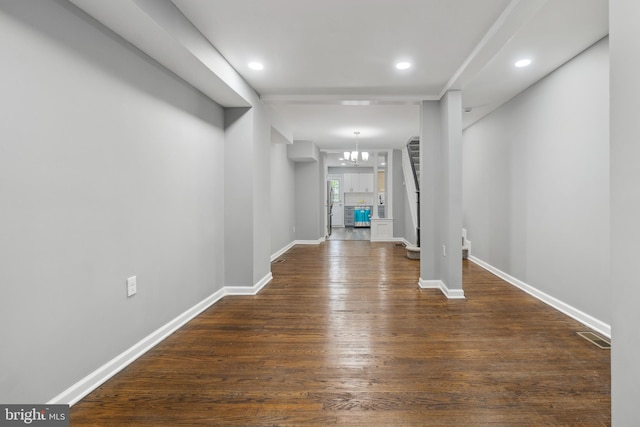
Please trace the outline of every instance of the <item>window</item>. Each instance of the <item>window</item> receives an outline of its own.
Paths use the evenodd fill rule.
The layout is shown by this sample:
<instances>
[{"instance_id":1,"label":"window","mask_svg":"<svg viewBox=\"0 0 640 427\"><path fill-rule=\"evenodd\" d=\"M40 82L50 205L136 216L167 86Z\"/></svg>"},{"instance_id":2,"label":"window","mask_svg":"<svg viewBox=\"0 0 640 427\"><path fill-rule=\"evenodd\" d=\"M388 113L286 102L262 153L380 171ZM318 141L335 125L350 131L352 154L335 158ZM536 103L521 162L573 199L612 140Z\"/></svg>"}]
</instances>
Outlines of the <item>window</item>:
<instances>
[{"instance_id":1,"label":"window","mask_svg":"<svg viewBox=\"0 0 640 427\"><path fill-rule=\"evenodd\" d=\"M340 180L335 179L331 179L330 181L332 202L335 203L339 203L340 201Z\"/></svg>"}]
</instances>

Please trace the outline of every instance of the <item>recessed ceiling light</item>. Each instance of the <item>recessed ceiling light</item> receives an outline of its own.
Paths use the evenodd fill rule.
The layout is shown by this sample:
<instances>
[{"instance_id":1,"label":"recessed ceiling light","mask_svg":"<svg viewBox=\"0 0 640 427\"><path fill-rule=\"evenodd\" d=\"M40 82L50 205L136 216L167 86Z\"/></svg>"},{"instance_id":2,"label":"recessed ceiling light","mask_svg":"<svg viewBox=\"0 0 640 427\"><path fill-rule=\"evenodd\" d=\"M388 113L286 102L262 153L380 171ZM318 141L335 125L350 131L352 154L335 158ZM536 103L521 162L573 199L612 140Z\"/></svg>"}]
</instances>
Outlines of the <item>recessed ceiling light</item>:
<instances>
[{"instance_id":1,"label":"recessed ceiling light","mask_svg":"<svg viewBox=\"0 0 640 427\"><path fill-rule=\"evenodd\" d=\"M411 67L411 63L407 62L399 62L395 65L397 69L401 70L405 70Z\"/></svg>"},{"instance_id":2,"label":"recessed ceiling light","mask_svg":"<svg viewBox=\"0 0 640 427\"><path fill-rule=\"evenodd\" d=\"M531 64L532 61L529 59L524 59L517 61L514 65L517 67L525 67Z\"/></svg>"},{"instance_id":3,"label":"recessed ceiling light","mask_svg":"<svg viewBox=\"0 0 640 427\"><path fill-rule=\"evenodd\" d=\"M342 166L345 166L347 164L345 163L341 163Z\"/></svg>"},{"instance_id":4,"label":"recessed ceiling light","mask_svg":"<svg viewBox=\"0 0 640 427\"><path fill-rule=\"evenodd\" d=\"M256 62L251 62L248 64L249 68L250 68L254 70L262 70L264 69L264 65L262 63Z\"/></svg>"}]
</instances>

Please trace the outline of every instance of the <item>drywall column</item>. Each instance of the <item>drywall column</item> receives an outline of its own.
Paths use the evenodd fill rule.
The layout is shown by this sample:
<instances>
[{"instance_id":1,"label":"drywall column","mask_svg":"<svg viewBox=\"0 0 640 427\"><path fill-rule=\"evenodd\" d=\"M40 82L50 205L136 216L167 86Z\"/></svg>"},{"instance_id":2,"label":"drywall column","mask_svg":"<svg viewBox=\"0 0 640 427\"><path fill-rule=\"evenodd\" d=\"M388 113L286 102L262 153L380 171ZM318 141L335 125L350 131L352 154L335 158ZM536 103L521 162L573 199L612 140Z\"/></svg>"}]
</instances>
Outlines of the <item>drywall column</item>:
<instances>
[{"instance_id":1,"label":"drywall column","mask_svg":"<svg viewBox=\"0 0 640 427\"><path fill-rule=\"evenodd\" d=\"M253 137L252 141L253 155L252 162L249 168L245 168L245 172L252 174L253 184L253 191L252 198L254 206L253 211L253 253L254 257L253 268L254 268L252 285L259 286L271 280L271 236L270 231L271 227L270 212L271 195L270 178L270 157L271 127L268 115L262 103L256 99L253 103L252 111L253 115Z\"/></svg>"},{"instance_id":2,"label":"drywall column","mask_svg":"<svg viewBox=\"0 0 640 427\"><path fill-rule=\"evenodd\" d=\"M271 247L269 210L270 196L270 127L264 109L257 101L253 108L225 108L225 150L224 154L225 166L224 194L225 230L225 286L251 287L263 285L271 279L270 266Z\"/></svg>"},{"instance_id":3,"label":"drywall column","mask_svg":"<svg viewBox=\"0 0 640 427\"><path fill-rule=\"evenodd\" d=\"M393 198L394 200L393 188L394 158L394 154L393 150L388 150L387 153L386 169L385 176L386 181L385 186L385 217L393 220Z\"/></svg>"},{"instance_id":4,"label":"drywall column","mask_svg":"<svg viewBox=\"0 0 640 427\"><path fill-rule=\"evenodd\" d=\"M253 141L253 110L246 108L227 108L225 112L225 139L224 162L225 166L224 185L225 249L225 286L250 286L254 285L253 274L253 235L254 227L253 214L254 206L253 199L254 185L252 167L254 158Z\"/></svg>"},{"instance_id":5,"label":"drywall column","mask_svg":"<svg viewBox=\"0 0 640 427\"><path fill-rule=\"evenodd\" d=\"M439 288L449 298L465 298L462 288L461 231L462 226L461 147L462 134L461 119L461 91L448 91L439 102L431 101L424 101L421 106L420 160L421 168L420 186L421 192L420 218L421 222L421 262L420 287Z\"/></svg>"},{"instance_id":6,"label":"drywall column","mask_svg":"<svg viewBox=\"0 0 640 427\"><path fill-rule=\"evenodd\" d=\"M637 356L640 352L640 340L637 330L640 319L638 304L640 300L640 288L638 284L637 262L640 255L640 228L637 223L640 216L640 171L638 167L640 160L640 124L638 120L640 107L637 101L640 96L640 87L636 81L640 71L640 53L637 48L637 41L640 37L640 28L637 24L637 18L640 14L640 3L635 0L610 0L610 122L611 250L612 326L612 424L618 426L640 425L640 413L637 408L637 397L640 392L640 366L637 362Z\"/></svg>"},{"instance_id":7,"label":"drywall column","mask_svg":"<svg viewBox=\"0 0 640 427\"><path fill-rule=\"evenodd\" d=\"M287 145L288 158L295 162L295 235L296 241L306 243L316 243L324 236L326 212L325 204L326 170L323 159L317 146L312 141L296 141L291 145Z\"/></svg>"}]
</instances>

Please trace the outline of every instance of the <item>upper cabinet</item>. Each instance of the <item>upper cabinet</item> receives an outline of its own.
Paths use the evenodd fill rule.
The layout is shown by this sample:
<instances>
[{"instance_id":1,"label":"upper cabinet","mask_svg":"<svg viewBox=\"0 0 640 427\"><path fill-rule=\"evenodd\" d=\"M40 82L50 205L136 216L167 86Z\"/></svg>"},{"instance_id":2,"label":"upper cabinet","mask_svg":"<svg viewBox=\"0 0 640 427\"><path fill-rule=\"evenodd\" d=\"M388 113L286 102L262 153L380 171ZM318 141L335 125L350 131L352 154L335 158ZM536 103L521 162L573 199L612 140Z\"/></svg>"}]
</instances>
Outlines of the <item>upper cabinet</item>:
<instances>
[{"instance_id":1,"label":"upper cabinet","mask_svg":"<svg viewBox=\"0 0 640 427\"><path fill-rule=\"evenodd\" d=\"M360 178L359 182L360 186L360 192L373 192L374 190L374 179L373 174L369 173L371 174L359 174Z\"/></svg>"},{"instance_id":2,"label":"upper cabinet","mask_svg":"<svg viewBox=\"0 0 640 427\"><path fill-rule=\"evenodd\" d=\"M344 173L344 188L345 192L374 192L374 179L373 174L369 173L359 174L352 174Z\"/></svg>"}]
</instances>

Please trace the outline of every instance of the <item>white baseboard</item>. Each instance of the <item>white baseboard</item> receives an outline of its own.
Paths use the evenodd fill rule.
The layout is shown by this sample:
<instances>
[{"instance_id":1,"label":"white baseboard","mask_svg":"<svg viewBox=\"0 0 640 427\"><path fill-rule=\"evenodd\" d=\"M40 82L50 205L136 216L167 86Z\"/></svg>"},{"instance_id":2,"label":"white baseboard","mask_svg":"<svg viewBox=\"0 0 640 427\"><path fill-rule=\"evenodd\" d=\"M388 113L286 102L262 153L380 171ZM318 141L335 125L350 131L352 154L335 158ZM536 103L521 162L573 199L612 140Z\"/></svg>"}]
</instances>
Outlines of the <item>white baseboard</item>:
<instances>
[{"instance_id":1,"label":"white baseboard","mask_svg":"<svg viewBox=\"0 0 640 427\"><path fill-rule=\"evenodd\" d=\"M371 240L373 242L381 242L402 243L406 246L414 246L413 244L409 242L406 238L402 237L389 237L391 238L386 238Z\"/></svg>"},{"instance_id":2,"label":"white baseboard","mask_svg":"<svg viewBox=\"0 0 640 427\"><path fill-rule=\"evenodd\" d=\"M224 295L255 295L267 284L271 281L273 277L271 272L270 272L262 278L253 286L224 286Z\"/></svg>"},{"instance_id":3,"label":"white baseboard","mask_svg":"<svg viewBox=\"0 0 640 427\"><path fill-rule=\"evenodd\" d=\"M465 299L464 292L462 289L449 289L446 285L442 280L424 280L420 278L418 283L420 288L427 289L438 289L449 299Z\"/></svg>"},{"instance_id":4,"label":"white baseboard","mask_svg":"<svg viewBox=\"0 0 640 427\"><path fill-rule=\"evenodd\" d=\"M410 246L411 244L405 238L399 237L387 237L385 238L371 238L370 241L373 242L389 242L394 243L396 242L405 244L405 246Z\"/></svg>"},{"instance_id":5,"label":"white baseboard","mask_svg":"<svg viewBox=\"0 0 640 427\"><path fill-rule=\"evenodd\" d=\"M322 237L316 240L296 240L295 239L294 244L305 245L316 245L320 244L326 240L326 238L324 237Z\"/></svg>"},{"instance_id":6,"label":"white baseboard","mask_svg":"<svg viewBox=\"0 0 640 427\"><path fill-rule=\"evenodd\" d=\"M425 280L421 278L419 278L419 280L418 284L420 288L427 289L436 289L441 290L444 285L444 283L440 280Z\"/></svg>"},{"instance_id":7,"label":"white baseboard","mask_svg":"<svg viewBox=\"0 0 640 427\"><path fill-rule=\"evenodd\" d=\"M273 279L270 272L252 287L234 286L226 286L192 307L126 350L47 402L47 404L64 404L73 405L132 363L177 330L225 296L230 295L255 295Z\"/></svg>"},{"instance_id":8,"label":"white baseboard","mask_svg":"<svg viewBox=\"0 0 640 427\"><path fill-rule=\"evenodd\" d=\"M405 246L415 246L414 244L410 242L405 238L399 238L401 242L405 244Z\"/></svg>"},{"instance_id":9,"label":"white baseboard","mask_svg":"<svg viewBox=\"0 0 640 427\"><path fill-rule=\"evenodd\" d=\"M469 260L474 263L511 284L517 287L531 295L550 306L576 320L588 327L611 339L611 326L576 308L523 282L518 279L479 259L473 256L469 256Z\"/></svg>"},{"instance_id":10,"label":"white baseboard","mask_svg":"<svg viewBox=\"0 0 640 427\"><path fill-rule=\"evenodd\" d=\"M270 260L272 262L285 253L293 247L296 243L297 242L293 241L287 245L273 254L271 255Z\"/></svg>"}]
</instances>

